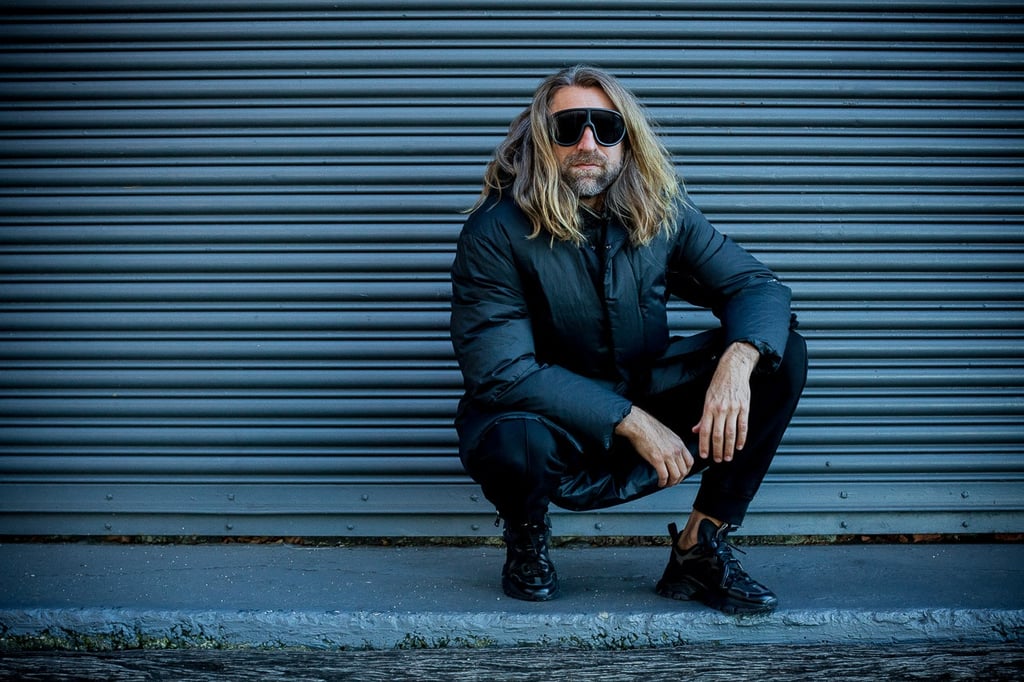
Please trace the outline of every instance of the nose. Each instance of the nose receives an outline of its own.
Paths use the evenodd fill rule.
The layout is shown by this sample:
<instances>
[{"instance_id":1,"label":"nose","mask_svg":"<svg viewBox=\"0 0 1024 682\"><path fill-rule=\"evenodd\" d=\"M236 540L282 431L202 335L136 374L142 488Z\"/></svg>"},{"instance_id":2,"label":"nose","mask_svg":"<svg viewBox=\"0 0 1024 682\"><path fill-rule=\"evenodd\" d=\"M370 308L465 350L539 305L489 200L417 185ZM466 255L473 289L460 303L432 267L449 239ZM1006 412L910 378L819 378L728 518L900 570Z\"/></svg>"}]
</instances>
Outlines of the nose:
<instances>
[{"instance_id":1,"label":"nose","mask_svg":"<svg viewBox=\"0 0 1024 682\"><path fill-rule=\"evenodd\" d=\"M577 141L576 148L584 150L596 150L598 146L592 127L589 125L584 128L583 134L578 142Z\"/></svg>"}]
</instances>

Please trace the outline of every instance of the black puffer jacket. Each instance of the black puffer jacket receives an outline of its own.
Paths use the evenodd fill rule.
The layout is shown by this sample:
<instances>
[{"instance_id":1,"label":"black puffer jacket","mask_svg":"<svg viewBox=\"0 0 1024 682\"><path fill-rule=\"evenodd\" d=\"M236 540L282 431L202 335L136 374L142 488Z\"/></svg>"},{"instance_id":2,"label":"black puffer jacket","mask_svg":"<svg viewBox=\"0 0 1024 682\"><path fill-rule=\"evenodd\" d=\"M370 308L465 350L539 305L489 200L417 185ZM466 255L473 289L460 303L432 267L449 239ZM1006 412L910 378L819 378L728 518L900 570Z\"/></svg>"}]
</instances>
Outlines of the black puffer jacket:
<instances>
[{"instance_id":1,"label":"black puffer jacket","mask_svg":"<svg viewBox=\"0 0 1024 682\"><path fill-rule=\"evenodd\" d=\"M587 269L583 247L543 237L530 239L531 226L525 215L508 195L471 213L461 233L452 272L453 289L451 334L466 388L456 420L463 457L472 452L489 425L506 413L530 413L558 426L583 447L610 447L615 426L629 411L633 401L650 389L651 370L670 346L666 307L670 294L711 310L721 321L720 348L738 340L752 343L762 354L762 370L773 370L781 360L790 327L790 292L769 269L728 238L716 231L699 211L688 204L680 207L680 226L674 238L659 237L645 247L631 245L625 228L613 219L608 226L601 295Z\"/></svg>"}]
</instances>

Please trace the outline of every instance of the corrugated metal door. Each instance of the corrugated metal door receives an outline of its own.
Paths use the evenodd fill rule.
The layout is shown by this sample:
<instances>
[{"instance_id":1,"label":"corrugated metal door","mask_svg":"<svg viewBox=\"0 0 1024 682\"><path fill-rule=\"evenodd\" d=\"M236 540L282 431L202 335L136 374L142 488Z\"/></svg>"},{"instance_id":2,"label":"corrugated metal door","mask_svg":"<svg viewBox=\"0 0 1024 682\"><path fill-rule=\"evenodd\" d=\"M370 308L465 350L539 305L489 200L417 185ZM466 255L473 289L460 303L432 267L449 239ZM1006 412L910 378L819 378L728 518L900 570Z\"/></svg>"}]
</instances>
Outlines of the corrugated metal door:
<instances>
[{"instance_id":1,"label":"corrugated metal door","mask_svg":"<svg viewBox=\"0 0 1024 682\"><path fill-rule=\"evenodd\" d=\"M697 202L719 227L747 245L791 282L813 358L808 392L747 527L757 533L968 532L1019 531L1024 527L1022 244L1024 240L1022 12L1016 3L821 2L737 3L579 3L347 2L6 2L0 51L0 245L1 253L0 534L468 535L493 533L490 508L460 471L451 419L461 385L447 336L448 269L463 209L473 202L486 158L543 75L579 61L602 64L639 93L657 119ZM605 513L561 516L555 529L570 534L656 534L692 499L693 484ZM680 331L710 323L709 315L678 309L674 319Z\"/></svg>"}]
</instances>

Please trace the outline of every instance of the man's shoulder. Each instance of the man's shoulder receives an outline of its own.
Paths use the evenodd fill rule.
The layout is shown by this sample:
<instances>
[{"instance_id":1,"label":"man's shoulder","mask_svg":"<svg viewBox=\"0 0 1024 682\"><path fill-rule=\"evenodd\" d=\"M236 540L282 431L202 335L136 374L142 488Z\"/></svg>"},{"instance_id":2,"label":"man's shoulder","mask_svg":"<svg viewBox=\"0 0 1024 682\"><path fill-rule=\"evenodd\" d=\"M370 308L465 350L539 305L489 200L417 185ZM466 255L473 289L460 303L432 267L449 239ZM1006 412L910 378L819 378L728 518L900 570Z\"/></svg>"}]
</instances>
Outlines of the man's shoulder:
<instances>
[{"instance_id":1,"label":"man's shoulder","mask_svg":"<svg viewBox=\"0 0 1024 682\"><path fill-rule=\"evenodd\" d=\"M531 232L529 221L525 213L521 210L512 197L505 193L500 196L492 195L488 197L470 213L465 222L462 234L484 237L490 236L495 237L501 235L509 236L513 234L527 234Z\"/></svg>"},{"instance_id":2,"label":"man's shoulder","mask_svg":"<svg viewBox=\"0 0 1024 682\"><path fill-rule=\"evenodd\" d=\"M677 244L684 242L693 236L706 233L709 229L714 230L707 218L699 207L693 202L688 194L684 194L677 200L674 208L675 226L673 241Z\"/></svg>"},{"instance_id":3,"label":"man's shoulder","mask_svg":"<svg viewBox=\"0 0 1024 682\"><path fill-rule=\"evenodd\" d=\"M688 220L695 219L704 219L703 213L688 193L684 192L675 199L673 210L680 222L684 223Z\"/></svg>"}]
</instances>

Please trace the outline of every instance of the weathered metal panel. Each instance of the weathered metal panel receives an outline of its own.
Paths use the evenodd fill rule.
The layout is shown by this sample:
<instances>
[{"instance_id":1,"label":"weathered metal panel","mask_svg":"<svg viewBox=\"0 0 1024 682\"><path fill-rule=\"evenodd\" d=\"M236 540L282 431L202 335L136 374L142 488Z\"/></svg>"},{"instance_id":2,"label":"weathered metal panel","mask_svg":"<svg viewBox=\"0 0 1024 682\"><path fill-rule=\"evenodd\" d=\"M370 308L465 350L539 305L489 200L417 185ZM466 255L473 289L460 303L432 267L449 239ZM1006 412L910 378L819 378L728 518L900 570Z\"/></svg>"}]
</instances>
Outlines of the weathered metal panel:
<instances>
[{"instance_id":1,"label":"weathered metal panel","mask_svg":"<svg viewBox=\"0 0 1024 682\"><path fill-rule=\"evenodd\" d=\"M746 529L756 533L1020 532L1024 525L1024 65L1024 13L1016 3L830 2L631 2L553 2L276 2L107 2L4 2L0 34L0 518L1 534L473 535L494 533L490 507L460 470L451 421L461 384L447 336L449 267L464 208L472 204L487 157L541 78L566 63L595 62L618 74L649 106L694 198L717 225L750 248L790 282L812 358L808 390ZM601 513L560 515L555 530L568 534L655 534L689 505L695 485ZM681 333L714 323L709 314L678 307L671 320Z\"/></svg>"}]
</instances>

